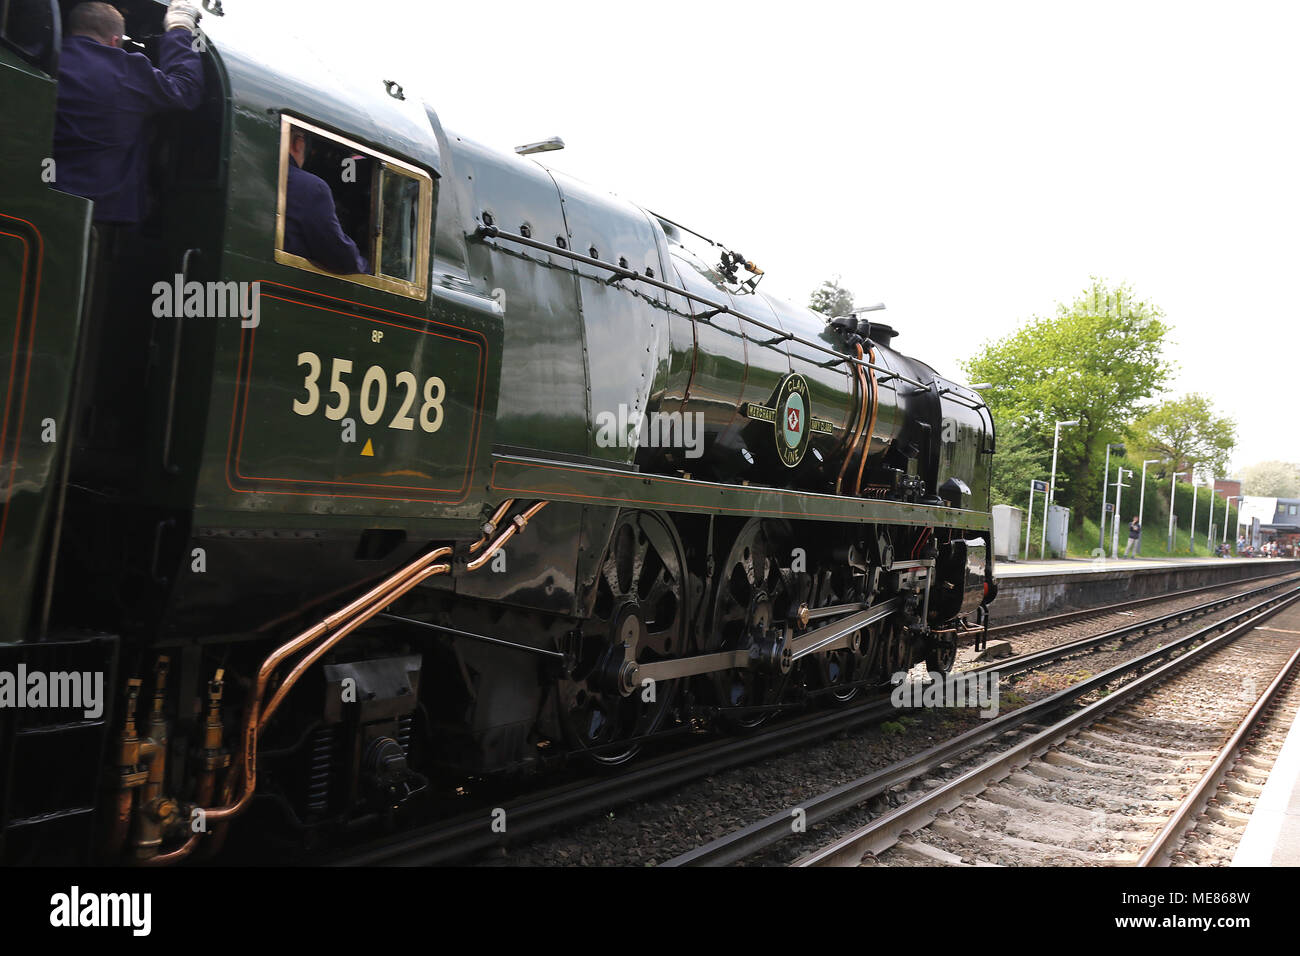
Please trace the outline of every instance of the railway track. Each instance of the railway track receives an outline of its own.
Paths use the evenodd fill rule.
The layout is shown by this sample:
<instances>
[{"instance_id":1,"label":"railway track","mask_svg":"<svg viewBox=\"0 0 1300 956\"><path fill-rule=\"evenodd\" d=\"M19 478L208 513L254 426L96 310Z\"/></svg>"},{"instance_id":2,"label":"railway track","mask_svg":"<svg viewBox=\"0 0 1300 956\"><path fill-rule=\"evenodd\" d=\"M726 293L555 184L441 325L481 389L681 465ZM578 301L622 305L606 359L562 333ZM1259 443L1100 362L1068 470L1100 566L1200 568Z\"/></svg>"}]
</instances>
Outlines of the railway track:
<instances>
[{"instance_id":1,"label":"railway track","mask_svg":"<svg viewBox=\"0 0 1300 956\"><path fill-rule=\"evenodd\" d=\"M1287 611L1287 622L1300 621L1293 608L1300 599L1300 587L1234 614L1235 624L1223 634L1211 638L1206 627L1179 642L1187 651L1113 690L947 782L795 862L799 866L916 865L1165 865L1231 768L1243 743L1292 678L1300 658L1300 631L1293 627L1267 627L1270 618ZM1121 675L1109 673L1068 691L1075 698L1112 683ZM1265 673L1270 680L1263 694L1243 700L1242 685Z\"/></svg>"},{"instance_id":2,"label":"railway track","mask_svg":"<svg viewBox=\"0 0 1300 956\"><path fill-rule=\"evenodd\" d=\"M1233 750L1230 769L1226 766L1213 794L1206 794L1200 814L1190 821L1169 863L1175 866L1223 866L1232 863L1267 780L1300 711L1300 668L1293 667L1287 673L1281 685L1268 696L1255 721Z\"/></svg>"},{"instance_id":3,"label":"railway track","mask_svg":"<svg viewBox=\"0 0 1300 956\"><path fill-rule=\"evenodd\" d=\"M710 775L824 740L832 735L897 716L897 710L886 696L852 707L795 716L754 737L714 739L592 779L549 788L483 808L330 856L325 862L341 865L434 865L472 857L502 845L507 834L510 844L642 798L681 786ZM1142 635L1275 590L1283 584L1275 583L1129 624L1109 632L1061 645L1057 656L1042 651L1009 659L979 670L996 670L1004 676L1027 670L1116 641ZM489 824L498 819L506 832ZM489 811L501 811L497 818L490 817Z\"/></svg>"},{"instance_id":4,"label":"railway track","mask_svg":"<svg viewBox=\"0 0 1300 956\"><path fill-rule=\"evenodd\" d=\"M959 761L968 762L990 751L999 751L1032 734L1057 711L1072 704L1079 697L1157 665L1221 629L1277 605L1290 594L1300 592L1293 581L1271 585L1134 624L1057 647L988 665L978 671L998 671L1002 677L1041 666L1175 621L1184 616L1195 616L1251 598L1258 599L1247 607L1148 652L1027 705L1005 713L922 752L771 815L666 862L670 866L729 865L753 858L813 827L839 817L901 787L913 786ZM800 829L791 825L797 810ZM1266 595L1285 587L1283 594Z\"/></svg>"}]
</instances>

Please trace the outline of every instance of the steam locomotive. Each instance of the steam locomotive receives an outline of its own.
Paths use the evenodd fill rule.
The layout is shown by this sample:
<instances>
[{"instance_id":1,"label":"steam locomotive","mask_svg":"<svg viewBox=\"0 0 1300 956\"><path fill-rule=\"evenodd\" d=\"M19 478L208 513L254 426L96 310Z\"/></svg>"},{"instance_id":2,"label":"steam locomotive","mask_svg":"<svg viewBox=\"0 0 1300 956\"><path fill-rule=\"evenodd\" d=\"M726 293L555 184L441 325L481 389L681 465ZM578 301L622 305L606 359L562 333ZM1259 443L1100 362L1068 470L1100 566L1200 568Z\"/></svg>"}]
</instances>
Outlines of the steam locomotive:
<instances>
[{"instance_id":1,"label":"steam locomotive","mask_svg":"<svg viewBox=\"0 0 1300 956\"><path fill-rule=\"evenodd\" d=\"M611 765L628 760L655 734L691 723L751 730L789 706L842 705L917 663L950 669L960 633L978 627L993 596L989 504L993 422L978 395L893 348L894 330L862 314L827 318L762 293L760 267L725 245L523 157L498 153L443 129L436 114L387 77L345 87L257 23L255 12L208 3L203 28L206 97L197 111L162 118L151 146L153 212L129 247L91 225L91 204L48 182L61 26L56 0L6 4L0 42L0 517L0 859L170 863L214 852L232 831L256 821L298 835L393 822L446 780L525 772L562 754ZM290 138L306 136L305 168L331 185L341 223L373 265L369 274L333 275L283 247ZM161 3L121 2L133 41L150 51L161 30ZM61 674L103 679L102 707L51 693ZM48 677L48 700L32 697L33 675Z\"/></svg>"}]
</instances>

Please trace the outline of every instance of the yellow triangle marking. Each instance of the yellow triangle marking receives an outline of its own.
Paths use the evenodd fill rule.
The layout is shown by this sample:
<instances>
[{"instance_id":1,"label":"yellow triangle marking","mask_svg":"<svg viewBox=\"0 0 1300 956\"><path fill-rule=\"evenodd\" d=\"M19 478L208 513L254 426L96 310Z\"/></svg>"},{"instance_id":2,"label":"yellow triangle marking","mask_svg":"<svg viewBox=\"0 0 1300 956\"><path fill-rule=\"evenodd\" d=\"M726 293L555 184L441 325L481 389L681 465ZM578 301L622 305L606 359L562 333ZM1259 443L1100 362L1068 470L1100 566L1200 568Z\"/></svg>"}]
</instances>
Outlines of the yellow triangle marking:
<instances>
[{"instance_id":1,"label":"yellow triangle marking","mask_svg":"<svg viewBox=\"0 0 1300 956\"><path fill-rule=\"evenodd\" d=\"M374 457L374 452L371 440L368 438L361 452L362 456Z\"/></svg>"}]
</instances>

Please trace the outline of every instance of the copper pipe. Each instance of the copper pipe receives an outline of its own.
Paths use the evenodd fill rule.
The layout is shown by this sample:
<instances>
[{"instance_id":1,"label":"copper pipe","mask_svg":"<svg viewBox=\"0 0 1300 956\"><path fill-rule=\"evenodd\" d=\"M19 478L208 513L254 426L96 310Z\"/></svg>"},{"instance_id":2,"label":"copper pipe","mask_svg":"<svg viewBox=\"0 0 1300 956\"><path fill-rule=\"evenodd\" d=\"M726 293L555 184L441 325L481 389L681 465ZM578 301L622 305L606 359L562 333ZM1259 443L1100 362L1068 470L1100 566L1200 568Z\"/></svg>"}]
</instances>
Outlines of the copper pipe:
<instances>
[{"instance_id":1,"label":"copper pipe","mask_svg":"<svg viewBox=\"0 0 1300 956\"><path fill-rule=\"evenodd\" d=\"M140 859L155 856L163 841L163 831L170 818L175 805L164 796L164 789L169 738L169 729L164 714L167 680L170 662L168 656L160 655L155 663L153 696L147 729L147 737L140 745L140 758L147 765L148 771L138 805L136 820L135 852Z\"/></svg>"},{"instance_id":2,"label":"copper pipe","mask_svg":"<svg viewBox=\"0 0 1300 956\"><path fill-rule=\"evenodd\" d=\"M476 552L485 542L490 534L495 533L496 528L505 514L514 503L516 499L507 499L497 510L484 528L484 534L473 544L469 548L470 553Z\"/></svg>"},{"instance_id":3,"label":"copper pipe","mask_svg":"<svg viewBox=\"0 0 1300 956\"><path fill-rule=\"evenodd\" d=\"M853 438L845 455L835 485L835 493L840 494L843 480L852 459L857 449L866 417L868 400L867 385L861 366L855 362L853 366L859 399L857 421L853 433ZM860 360L863 354L861 344L855 344L856 357Z\"/></svg>"},{"instance_id":4,"label":"copper pipe","mask_svg":"<svg viewBox=\"0 0 1300 956\"><path fill-rule=\"evenodd\" d=\"M142 682L139 678L131 678L126 684L123 728L118 738L118 771L119 777L116 812L109 825L102 849L107 858L115 857L121 851L130 833L130 826L134 813L135 796L140 785L139 770L141 741L135 725L135 711Z\"/></svg>"},{"instance_id":5,"label":"copper pipe","mask_svg":"<svg viewBox=\"0 0 1300 956\"><path fill-rule=\"evenodd\" d=\"M395 589L379 598L327 639L321 642L300 660L287 676L259 717L258 730L263 731L291 689L307 670L345 637L395 600L424 580L451 570L450 565L441 564L424 568L414 576L403 581ZM486 552L466 567L470 571L476 570L489 560L513 536L524 529L531 518L546 506L547 502L538 502L515 518L503 534L495 540ZM490 523L493 530L513 502L513 498L498 508ZM471 551L481 547L486 538L485 534L471 547Z\"/></svg>"},{"instance_id":6,"label":"copper pipe","mask_svg":"<svg viewBox=\"0 0 1300 956\"><path fill-rule=\"evenodd\" d=\"M874 369L875 355L873 348L869 354L869 363L866 374L869 374L871 386L871 412L870 421L865 432L866 440L862 450L853 494L860 496L862 491L862 479L865 463L870 454L871 444L879 408L879 384L876 378ZM859 357L861 357L861 351L859 346Z\"/></svg>"},{"instance_id":7,"label":"copper pipe","mask_svg":"<svg viewBox=\"0 0 1300 956\"><path fill-rule=\"evenodd\" d=\"M204 738L201 750L202 768L198 776L194 803L200 807L210 805L214 798L217 769L229 763L229 755L221 753L224 731L221 715L221 704L224 686L224 668L218 668L208 686L208 712L204 727Z\"/></svg>"},{"instance_id":8,"label":"copper pipe","mask_svg":"<svg viewBox=\"0 0 1300 956\"><path fill-rule=\"evenodd\" d=\"M178 849L139 861L144 865L153 866L167 865L178 861L190 855L193 851L201 838L202 833L193 833L186 842Z\"/></svg>"},{"instance_id":9,"label":"copper pipe","mask_svg":"<svg viewBox=\"0 0 1300 956\"><path fill-rule=\"evenodd\" d=\"M244 743L239 764L232 769L223 788L224 806L207 811L208 819L220 822L239 814L251 797L256 785L256 738L297 681L308 668L339 641L396 599L427 578L450 571L450 565L427 565L452 553L451 548L441 548L425 556L276 651L263 663L244 727ZM339 627L347 616L347 622L335 635L314 649L298 663L278 689L263 714L259 710L271 673L286 657ZM488 560L547 503L540 501L515 520L481 557L468 565L468 570L475 570ZM492 520L494 526L513 503L513 499L499 507ZM243 791L241 797L231 805L236 785ZM487 535L483 535L474 547L481 547Z\"/></svg>"},{"instance_id":10,"label":"copper pipe","mask_svg":"<svg viewBox=\"0 0 1300 956\"><path fill-rule=\"evenodd\" d=\"M467 565L468 571L475 571L486 563L517 533L525 528L529 520L533 517L549 503L545 501L534 504L521 515L515 516L512 520L511 526L498 538L494 541L487 551Z\"/></svg>"},{"instance_id":11,"label":"copper pipe","mask_svg":"<svg viewBox=\"0 0 1300 956\"><path fill-rule=\"evenodd\" d=\"M432 563L451 554L453 549L444 547L423 556L336 612L272 652L261 665L242 730L243 744L239 760L228 773L222 789L222 806L204 811L207 820L220 823L235 817L246 807L256 789L256 758L258 735L303 673L333 646L388 605L424 580L451 571L451 565ZM309 652L287 676L263 712L260 707L271 675L286 658L337 629L336 633ZM468 569L475 570L488 560L536 514L548 503L539 501L514 519L511 524ZM198 844L199 834L195 834L179 849L155 858L156 863L170 863L188 856ZM515 501L511 498L498 508L484 532L492 531ZM470 548L471 553L482 547L487 538L487 532ZM236 788L240 791L239 799L233 800Z\"/></svg>"},{"instance_id":12,"label":"copper pipe","mask_svg":"<svg viewBox=\"0 0 1300 956\"><path fill-rule=\"evenodd\" d=\"M373 615L390 601L394 591L435 561L453 553L451 548L443 547L421 557L346 606L272 652L261 666L247 712L241 736L244 742L239 763L228 776L223 791L224 806L207 810L207 819L218 822L236 816L251 798L256 778L256 752L260 706L272 673L284 659L332 631L342 623L369 609L371 613L357 623ZM228 802L233 796L233 782L243 775L243 795L233 805Z\"/></svg>"},{"instance_id":13,"label":"copper pipe","mask_svg":"<svg viewBox=\"0 0 1300 956\"><path fill-rule=\"evenodd\" d=\"M359 615L320 643L302 658L298 662L286 677L259 717L259 731L264 730L286 696L299 679L310 667L343 639L396 599L430 577L449 572L452 567L448 564L439 564L425 569L414 577L409 579L398 589L370 608L367 613Z\"/></svg>"}]
</instances>

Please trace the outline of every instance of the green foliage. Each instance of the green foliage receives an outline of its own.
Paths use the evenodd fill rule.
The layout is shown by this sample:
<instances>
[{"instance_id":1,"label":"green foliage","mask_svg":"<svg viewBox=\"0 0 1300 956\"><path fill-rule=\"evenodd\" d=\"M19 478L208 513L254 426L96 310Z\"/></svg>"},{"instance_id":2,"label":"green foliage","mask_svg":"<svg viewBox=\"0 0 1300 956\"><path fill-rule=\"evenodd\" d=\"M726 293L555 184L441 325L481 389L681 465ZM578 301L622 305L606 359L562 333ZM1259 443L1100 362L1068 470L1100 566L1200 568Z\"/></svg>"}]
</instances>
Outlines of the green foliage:
<instances>
[{"instance_id":1,"label":"green foliage","mask_svg":"<svg viewBox=\"0 0 1300 956\"><path fill-rule=\"evenodd\" d=\"M1225 475L1229 455L1236 443L1235 424L1231 419L1215 415L1213 404L1206 396L1193 393L1174 400L1167 400L1139 417L1129 428L1130 453L1137 460L1158 458L1167 460L1162 469L1191 473L1193 467L1204 477Z\"/></svg>"},{"instance_id":2,"label":"green foliage","mask_svg":"<svg viewBox=\"0 0 1300 956\"><path fill-rule=\"evenodd\" d=\"M993 386L983 395L1003 429L1020 428L1046 452L1049 469L1054 426L1057 421L1077 419L1080 425L1061 428L1056 501L1078 511L1100 510L1103 466L1107 444L1120 441L1126 426L1167 383L1172 370L1161 354L1168 330L1161 308L1138 298L1125 283L1113 287L1095 277L1073 302L1059 305L1053 317L1036 317L1008 337L988 343L964 367L970 380L989 382Z\"/></svg>"},{"instance_id":3,"label":"green foliage","mask_svg":"<svg viewBox=\"0 0 1300 956\"><path fill-rule=\"evenodd\" d=\"M1173 555L1207 557L1224 538L1224 497L1210 494L1208 486L1200 486L1196 496L1196 532L1194 542L1190 534L1193 505L1193 490L1191 484L1179 481L1175 504L1176 527ZM1143 517L1140 555L1145 558L1167 556L1170 481L1157 478L1149 470ZM1092 557L1099 545L1100 504L1096 512L1072 517L1067 554L1077 557ZM1133 478L1127 480L1121 500L1119 551L1122 556L1127 539L1127 523L1138 512L1140 469ZM1233 505L1227 515L1227 544L1234 546L1237 528L1237 509ZM1108 558L1112 554L1113 528L1108 514L1105 541L1105 553ZM1213 540L1207 549L1208 524L1212 520L1215 527ZM1212 515L1207 502L1211 497L1213 501ZM1031 556L1037 557L1036 545Z\"/></svg>"},{"instance_id":4,"label":"green foliage","mask_svg":"<svg viewBox=\"0 0 1300 956\"><path fill-rule=\"evenodd\" d=\"M840 284L841 276L835 275L830 279L824 280L821 286L810 295L809 308L830 317L847 315L854 309L854 298L852 293Z\"/></svg>"},{"instance_id":5,"label":"green foliage","mask_svg":"<svg viewBox=\"0 0 1300 956\"><path fill-rule=\"evenodd\" d=\"M1040 479L1046 481L1049 477L1051 453L1050 444L1045 448L1040 439L1013 421L1004 423L995 419L996 450L992 465L992 504L1010 504L1023 509L1028 506L1030 480ZM1042 498L1040 493L1036 498L1036 503L1041 504Z\"/></svg>"},{"instance_id":6,"label":"green foliage","mask_svg":"<svg viewBox=\"0 0 1300 956\"><path fill-rule=\"evenodd\" d=\"M1255 496L1291 498L1300 497L1300 467L1294 464L1277 461L1266 461L1248 467L1242 470L1243 494Z\"/></svg>"}]
</instances>

